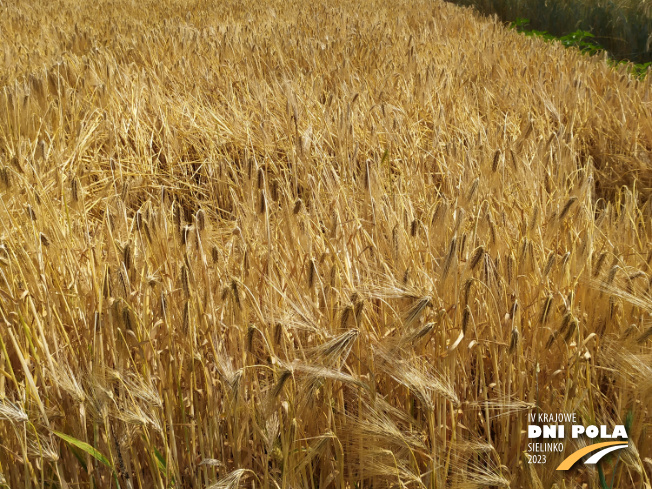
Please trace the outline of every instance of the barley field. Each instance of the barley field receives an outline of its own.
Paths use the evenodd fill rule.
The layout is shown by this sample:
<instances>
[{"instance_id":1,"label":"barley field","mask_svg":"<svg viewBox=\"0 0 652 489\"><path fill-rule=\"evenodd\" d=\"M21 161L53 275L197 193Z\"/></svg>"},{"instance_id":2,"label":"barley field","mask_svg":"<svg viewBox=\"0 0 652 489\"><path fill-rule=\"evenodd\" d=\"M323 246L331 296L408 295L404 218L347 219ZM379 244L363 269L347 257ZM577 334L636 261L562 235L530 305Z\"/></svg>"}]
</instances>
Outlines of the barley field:
<instances>
[{"instance_id":1,"label":"barley field","mask_svg":"<svg viewBox=\"0 0 652 489\"><path fill-rule=\"evenodd\" d=\"M601 60L507 30L501 23L439 0L281 1L1 0L0 12L0 488L340 488L648 488L652 474L652 81L633 78ZM600 465L579 465L567 472L556 471L557 464L588 441L567 439L563 453L549 453L546 464L528 464L528 415L573 412L582 424L627 426L629 447Z\"/></svg>"}]
</instances>

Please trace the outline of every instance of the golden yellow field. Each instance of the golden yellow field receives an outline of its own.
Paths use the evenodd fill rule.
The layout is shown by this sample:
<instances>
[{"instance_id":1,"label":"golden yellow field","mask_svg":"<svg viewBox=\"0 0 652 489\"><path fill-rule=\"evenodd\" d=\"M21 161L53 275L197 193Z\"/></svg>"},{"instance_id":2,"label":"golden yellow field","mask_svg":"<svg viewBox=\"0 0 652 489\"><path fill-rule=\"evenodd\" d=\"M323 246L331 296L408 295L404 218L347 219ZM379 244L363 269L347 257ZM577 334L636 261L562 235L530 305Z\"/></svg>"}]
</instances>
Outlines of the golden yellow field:
<instances>
[{"instance_id":1,"label":"golden yellow field","mask_svg":"<svg viewBox=\"0 0 652 489\"><path fill-rule=\"evenodd\" d=\"M21 488L429 488L651 488L652 450L652 105L650 76L643 82L573 50L525 37L441 0L279 1L1 0L0 13L0 487ZM582 425L627 426L629 446L595 464L555 471L565 457L596 439L566 437L563 453L547 453L546 463L530 463L529 414L573 413Z\"/></svg>"}]
</instances>

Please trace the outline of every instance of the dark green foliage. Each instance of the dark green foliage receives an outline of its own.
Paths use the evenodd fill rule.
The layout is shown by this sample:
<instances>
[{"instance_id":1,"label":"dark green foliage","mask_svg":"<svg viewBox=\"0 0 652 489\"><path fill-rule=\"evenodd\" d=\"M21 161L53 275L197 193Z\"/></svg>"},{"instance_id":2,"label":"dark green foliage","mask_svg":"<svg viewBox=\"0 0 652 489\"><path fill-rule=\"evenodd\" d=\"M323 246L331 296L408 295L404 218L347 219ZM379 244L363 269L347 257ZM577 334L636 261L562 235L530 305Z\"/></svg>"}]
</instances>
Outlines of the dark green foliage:
<instances>
[{"instance_id":1,"label":"dark green foliage","mask_svg":"<svg viewBox=\"0 0 652 489\"><path fill-rule=\"evenodd\" d=\"M559 41L566 47L573 47L588 55L595 55L605 50L596 40L596 38L591 32L580 29L562 36L556 36L545 31L530 29L530 20L526 18L518 17L515 21L510 23L510 27L519 31L527 36L533 36L540 37L548 41ZM614 66L626 64L634 76L641 78L646 76L651 65L652 61L641 63L635 63L628 60L616 60L609 58L608 62Z\"/></svg>"},{"instance_id":2,"label":"dark green foliage","mask_svg":"<svg viewBox=\"0 0 652 489\"><path fill-rule=\"evenodd\" d=\"M597 0L529 0L525 2L518 2L514 0L450 0L455 3L472 6L484 14L497 14L500 19L511 23L516 28L535 35L559 39L565 44L576 46L591 52L594 48L606 50L614 60L629 60L635 63L644 64L652 61L652 10L646 2L634 2L630 0L611 1ZM637 65L632 71L644 69Z\"/></svg>"}]
</instances>

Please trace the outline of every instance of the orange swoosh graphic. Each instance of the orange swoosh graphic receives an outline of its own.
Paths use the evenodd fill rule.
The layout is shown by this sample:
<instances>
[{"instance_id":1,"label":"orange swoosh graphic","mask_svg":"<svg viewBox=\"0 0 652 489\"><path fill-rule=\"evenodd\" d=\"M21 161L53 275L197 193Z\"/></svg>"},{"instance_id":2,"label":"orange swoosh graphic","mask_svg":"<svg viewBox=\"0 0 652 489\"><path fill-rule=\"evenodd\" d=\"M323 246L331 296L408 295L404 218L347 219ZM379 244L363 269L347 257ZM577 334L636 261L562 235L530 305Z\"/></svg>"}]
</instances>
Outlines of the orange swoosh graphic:
<instances>
[{"instance_id":1,"label":"orange swoosh graphic","mask_svg":"<svg viewBox=\"0 0 652 489\"><path fill-rule=\"evenodd\" d=\"M575 462L576 462L585 455L589 453L598 449L610 446L627 443L623 441L615 441L613 442L604 442L591 445L585 447L575 452L570 455L558 466L556 470L567 470L571 468Z\"/></svg>"}]
</instances>

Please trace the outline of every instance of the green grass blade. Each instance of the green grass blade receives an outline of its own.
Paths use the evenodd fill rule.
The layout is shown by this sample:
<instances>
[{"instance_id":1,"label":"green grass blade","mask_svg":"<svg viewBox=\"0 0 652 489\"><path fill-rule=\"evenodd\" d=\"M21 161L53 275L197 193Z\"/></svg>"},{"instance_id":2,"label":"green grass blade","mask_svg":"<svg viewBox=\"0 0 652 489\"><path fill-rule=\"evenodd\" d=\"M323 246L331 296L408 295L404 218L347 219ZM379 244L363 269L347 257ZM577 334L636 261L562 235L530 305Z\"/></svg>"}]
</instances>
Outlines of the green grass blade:
<instances>
[{"instance_id":1,"label":"green grass blade","mask_svg":"<svg viewBox=\"0 0 652 489\"><path fill-rule=\"evenodd\" d=\"M154 448L154 451L157 462L157 465L162 472L167 472L167 469L165 457L160 453L158 449Z\"/></svg>"},{"instance_id":2,"label":"green grass blade","mask_svg":"<svg viewBox=\"0 0 652 489\"><path fill-rule=\"evenodd\" d=\"M110 469L113 470L112 464L110 462L103 454L93 447L87 443L65 434L56 431L52 432L69 444L75 447L80 449L90 455Z\"/></svg>"}]
</instances>

